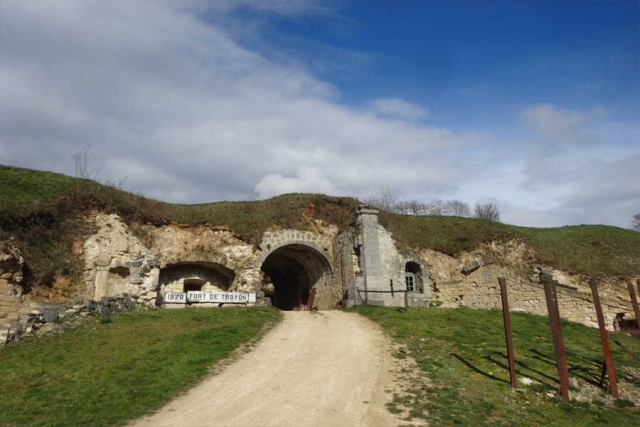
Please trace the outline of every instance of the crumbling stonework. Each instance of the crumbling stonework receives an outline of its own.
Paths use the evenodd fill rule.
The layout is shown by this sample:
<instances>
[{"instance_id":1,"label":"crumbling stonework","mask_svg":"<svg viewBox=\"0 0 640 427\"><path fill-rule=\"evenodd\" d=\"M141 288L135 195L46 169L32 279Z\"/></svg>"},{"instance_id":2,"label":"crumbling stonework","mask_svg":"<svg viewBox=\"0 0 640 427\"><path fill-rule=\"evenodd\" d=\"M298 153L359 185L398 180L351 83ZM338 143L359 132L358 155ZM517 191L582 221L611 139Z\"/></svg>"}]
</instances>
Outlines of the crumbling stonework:
<instances>
[{"instance_id":1,"label":"crumbling stonework","mask_svg":"<svg viewBox=\"0 0 640 427\"><path fill-rule=\"evenodd\" d=\"M250 294L247 304L274 305L282 309L330 309L364 303L403 307L407 288L408 304L413 307L435 305L489 309L502 307L497 277L503 277L507 280L511 310L546 315L546 305L539 277L542 272L550 273L558 283L559 305L561 317L591 326L597 326L587 277L565 273L538 264L534 251L521 242L487 243L470 252L454 257L429 249L399 252L391 233L378 223L377 210L364 206L358 209L355 227L344 230L314 220L312 231L273 228L266 231L257 245L242 240L226 227L172 224L160 226L136 225L133 232L117 215L97 213L90 218L97 231L84 242L81 251L85 261L84 293L72 297L97 301L126 295L138 305L168 305L172 294L224 292ZM12 321L42 307L30 302L21 285L24 260L16 250L5 244L0 249L0 331ZM604 278L599 286L606 321L610 327L621 312L627 317L633 317L626 284L616 278ZM180 308L201 303L196 299L173 304ZM305 307L311 295L315 295L313 307ZM216 302L209 306L225 305Z\"/></svg>"},{"instance_id":2,"label":"crumbling stonework","mask_svg":"<svg viewBox=\"0 0 640 427\"><path fill-rule=\"evenodd\" d=\"M130 310L136 307L136 296L125 295L118 297L103 297L100 301L86 300L80 303L72 303L48 304L21 314L0 330L0 346L26 335L44 335L52 333L68 331L84 323L83 319L92 314L104 316Z\"/></svg>"},{"instance_id":3,"label":"crumbling stonework","mask_svg":"<svg viewBox=\"0 0 640 427\"><path fill-rule=\"evenodd\" d=\"M22 288L24 260L17 249L7 244L0 243L0 318L10 313L17 312L22 304L23 286Z\"/></svg>"},{"instance_id":4,"label":"crumbling stonework","mask_svg":"<svg viewBox=\"0 0 640 427\"><path fill-rule=\"evenodd\" d=\"M455 307L462 306L478 309L501 309L501 299L498 277L506 278L510 310L546 316L547 310L543 287L539 280L540 272L550 273L558 283L557 287L559 310L562 318L597 328L597 321L587 277L579 275L572 275L544 266L536 265L532 250L522 243L512 241L502 244L494 243L482 245L476 250L456 258L428 249L421 251L419 255L431 273L433 297L436 302L444 307ZM599 283L599 292L608 329L613 329L617 313L625 313L627 317L633 317L633 312L626 284L614 278L608 278Z\"/></svg>"},{"instance_id":5,"label":"crumbling stonework","mask_svg":"<svg viewBox=\"0 0 640 427\"><path fill-rule=\"evenodd\" d=\"M98 300L106 296L113 296L128 293L137 295L141 300L150 304L155 302L156 296L154 292L157 287L159 274L158 261L151 255L149 251L121 220L116 214L110 215L99 213L93 219L98 231L88 238L83 245L83 253L85 260L85 274L86 296L91 299Z\"/></svg>"},{"instance_id":6,"label":"crumbling stonework","mask_svg":"<svg viewBox=\"0 0 640 427\"><path fill-rule=\"evenodd\" d=\"M345 255L351 257L352 248L339 243L337 226L316 224L316 232L293 230L268 230L257 247L236 237L230 230L221 227L169 225L159 227L138 225L138 232L143 233L148 246L144 245L116 215L96 214L94 218L98 231L85 242L83 253L85 257L87 295L94 299L128 293L137 296L140 303L160 304L166 292L204 291L254 292L260 297L273 297L273 284L264 269L270 266L272 275L291 264L295 270L287 280L305 283L306 289L294 291L301 293L289 301L289 305L301 305L305 303L312 288L316 290L315 308L323 309L334 308L340 304L346 291L343 273L335 274L335 261Z\"/></svg>"}]
</instances>

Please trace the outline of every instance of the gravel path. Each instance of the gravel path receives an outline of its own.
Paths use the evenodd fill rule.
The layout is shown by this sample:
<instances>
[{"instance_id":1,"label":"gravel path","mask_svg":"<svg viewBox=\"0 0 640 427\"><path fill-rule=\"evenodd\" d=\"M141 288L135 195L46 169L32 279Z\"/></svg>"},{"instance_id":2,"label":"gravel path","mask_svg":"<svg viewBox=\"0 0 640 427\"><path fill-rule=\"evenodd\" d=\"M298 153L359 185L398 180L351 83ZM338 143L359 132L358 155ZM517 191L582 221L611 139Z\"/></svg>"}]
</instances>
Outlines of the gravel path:
<instances>
[{"instance_id":1,"label":"gravel path","mask_svg":"<svg viewBox=\"0 0 640 427\"><path fill-rule=\"evenodd\" d=\"M385 405L395 388L390 374L394 361L391 355L391 344L375 324L359 315L337 311L317 312L284 312L284 320L250 351L223 369L221 373L211 376L198 386L171 402L155 414L136 421L132 425L138 427L161 426L217 426L395 426L400 423L386 409Z\"/></svg>"}]
</instances>

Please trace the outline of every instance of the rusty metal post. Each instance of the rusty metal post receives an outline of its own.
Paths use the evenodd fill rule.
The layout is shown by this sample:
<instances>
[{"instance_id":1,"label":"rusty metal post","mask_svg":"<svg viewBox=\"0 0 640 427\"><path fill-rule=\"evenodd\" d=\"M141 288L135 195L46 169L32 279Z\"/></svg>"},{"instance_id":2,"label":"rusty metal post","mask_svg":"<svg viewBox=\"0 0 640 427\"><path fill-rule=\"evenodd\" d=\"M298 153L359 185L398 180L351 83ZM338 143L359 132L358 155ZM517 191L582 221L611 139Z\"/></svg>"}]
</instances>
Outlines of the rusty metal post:
<instances>
[{"instance_id":1,"label":"rusty metal post","mask_svg":"<svg viewBox=\"0 0 640 427\"><path fill-rule=\"evenodd\" d=\"M556 290L556 283L550 276L544 277L540 280L543 282L549 317L550 326L552 334L554 346L554 350L556 359L556 366L559 374L560 388L559 393L564 400L569 400L568 387L569 389L568 371L561 327Z\"/></svg>"},{"instance_id":2,"label":"rusty metal post","mask_svg":"<svg viewBox=\"0 0 640 427\"><path fill-rule=\"evenodd\" d=\"M636 322L638 326L638 329L640 329L640 308L639 308L637 299L631 282L628 282L628 289L630 296L635 315Z\"/></svg>"},{"instance_id":3,"label":"rusty metal post","mask_svg":"<svg viewBox=\"0 0 640 427\"><path fill-rule=\"evenodd\" d=\"M511 385L513 388L517 388L517 382L513 346L511 328L510 317L506 284L506 280L503 278L498 278L499 285L501 290L502 306L506 341Z\"/></svg>"},{"instance_id":4,"label":"rusty metal post","mask_svg":"<svg viewBox=\"0 0 640 427\"><path fill-rule=\"evenodd\" d=\"M609 393L615 398L619 397L617 386L617 379L609 346L608 337L609 339L605 326L604 318L597 288L598 281L592 277L589 281L589 285L591 289L593 297L599 328L603 351L605 359L605 364L609 381Z\"/></svg>"},{"instance_id":5,"label":"rusty metal post","mask_svg":"<svg viewBox=\"0 0 640 427\"><path fill-rule=\"evenodd\" d=\"M405 309L407 312L409 307L408 304L408 292L406 289L404 293L404 299Z\"/></svg>"}]
</instances>

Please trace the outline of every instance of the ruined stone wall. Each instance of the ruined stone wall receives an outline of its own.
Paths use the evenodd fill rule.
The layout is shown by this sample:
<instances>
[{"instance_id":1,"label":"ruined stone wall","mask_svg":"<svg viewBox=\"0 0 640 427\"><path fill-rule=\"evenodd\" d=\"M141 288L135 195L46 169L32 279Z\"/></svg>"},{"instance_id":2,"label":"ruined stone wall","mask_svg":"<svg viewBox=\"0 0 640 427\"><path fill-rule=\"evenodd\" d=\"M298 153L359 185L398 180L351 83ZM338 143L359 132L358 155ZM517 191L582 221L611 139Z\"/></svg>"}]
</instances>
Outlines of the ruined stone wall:
<instances>
[{"instance_id":1,"label":"ruined stone wall","mask_svg":"<svg viewBox=\"0 0 640 427\"><path fill-rule=\"evenodd\" d=\"M175 224L161 227L144 226L148 239L149 250L160 263L161 268L177 264L202 263L216 264L234 272L234 278L228 290L242 292L253 292L259 289L261 281L260 266L257 259L259 252L253 245L236 237L231 230L223 227L214 227L200 226L190 227Z\"/></svg>"},{"instance_id":2,"label":"ruined stone wall","mask_svg":"<svg viewBox=\"0 0 640 427\"><path fill-rule=\"evenodd\" d=\"M558 283L557 287L559 310L562 318L597 328L597 321L587 277L567 274L563 272L535 264L531 249L520 243L510 242L504 244L495 244L483 245L479 249L456 258L431 250L423 250L419 255L430 271L433 300L445 307L454 307L463 306L476 309L501 309L501 299L498 277L506 278L510 311L548 316L543 286L539 280L540 272L548 272ZM625 313L627 317L633 317L633 311L625 282L609 278L602 281L598 287L606 323L608 329L612 330L617 313Z\"/></svg>"},{"instance_id":3,"label":"ruined stone wall","mask_svg":"<svg viewBox=\"0 0 640 427\"><path fill-rule=\"evenodd\" d=\"M353 305L353 296L355 293L355 288L358 272L359 274L359 261L355 251L355 245L356 239L355 230L350 229L341 233L336 240L334 251L335 254L334 259L334 277L337 282L336 289L339 289L341 294L340 297L341 304L346 305L350 299L349 307Z\"/></svg>"},{"instance_id":4,"label":"ruined stone wall","mask_svg":"<svg viewBox=\"0 0 640 427\"><path fill-rule=\"evenodd\" d=\"M85 278L86 298L100 301L101 297L120 295L127 293L134 294L140 297L141 301L151 304L155 304L159 272L158 268L159 262L121 220L117 215L98 213L91 219L97 227L97 232L86 240L83 246L83 255L85 259Z\"/></svg>"},{"instance_id":5,"label":"ruined stone wall","mask_svg":"<svg viewBox=\"0 0 640 427\"><path fill-rule=\"evenodd\" d=\"M10 313L14 313L18 311L22 304L22 298L23 290L22 286L23 278L23 269L24 261L17 249L7 245L0 243L0 318L5 316Z\"/></svg>"},{"instance_id":6,"label":"ruined stone wall","mask_svg":"<svg viewBox=\"0 0 640 427\"><path fill-rule=\"evenodd\" d=\"M183 292L188 281L200 283L203 291L255 292L259 298L264 291L265 275L261 270L266 259L280 248L291 248L287 256L300 256L298 264L304 266L296 278L308 273L317 292L315 306L319 309L332 309L341 306L346 296L351 304L359 303L355 289L390 290L389 281L393 281L395 290L405 290L405 266L410 262L420 267L423 288L409 294L409 306L428 306L430 302L447 307L463 306L484 309L501 308L501 302L497 278L503 277L507 279L511 310L546 315L546 305L539 274L548 267L537 265L534 250L519 242L484 244L474 251L462 254L456 258L428 249L412 253L399 253L392 235L377 222L377 210L360 208L356 229L340 232L336 226L317 223L313 231L269 229L257 247L235 236L232 231L223 227L168 225L157 227L149 225L136 226L136 234L117 216L98 213L91 218L98 230L83 244L85 293L76 297L94 300L128 294L140 304L155 305L161 301L164 292ZM0 318L9 314L15 317L35 309L21 286L23 261L15 249L3 244L0 248ZM558 284L560 312L563 318L593 326L597 326L587 277L549 270ZM626 284L614 278L606 278L599 286L605 316L609 329L619 313L633 317ZM389 294L369 294L369 303L392 306L404 306L404 292L398 292L393 297Z\"/></svg>"},{"instance_id":7,"label":"ruined stone wall","mask_svg":"<svg viewBox=\"0 0 640 427\"><path fill-rule=\"evenodd\" d=\"M341 301L345 284L342 266L335 270L334 265L341 256L342 246L338 244L338 227L318 225L316 232L293 230L268 230L258 247L236 237L231 230L221 227L169 225L160 227L148 226L137 226L137 234L144 236L144 245L116 215L99 214L92 218L99 230L85 242L83 251L86 267L85 277L88 297L96 300L102 297L129 294L137 296L139 302L153 304L160 302L165 292L183 292L186 283L200 283L203 291L255 292L261 295L263 283L262 263L274 250L289 245L300 245L308 249L309 256L315 259L316 270L321 270L317 283L316 306L320 309L335 308Z\"/></svg>"}]
</instances>

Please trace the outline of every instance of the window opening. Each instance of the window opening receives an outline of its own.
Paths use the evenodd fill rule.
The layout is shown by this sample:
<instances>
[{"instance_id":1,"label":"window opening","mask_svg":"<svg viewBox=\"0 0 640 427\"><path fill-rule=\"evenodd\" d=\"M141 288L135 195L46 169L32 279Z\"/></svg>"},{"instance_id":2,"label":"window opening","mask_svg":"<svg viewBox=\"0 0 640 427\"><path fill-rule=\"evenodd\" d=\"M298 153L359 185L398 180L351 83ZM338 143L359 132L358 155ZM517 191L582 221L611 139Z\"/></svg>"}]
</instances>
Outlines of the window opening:
<instances>
[{"instance_id":1,"label":"window opening","mask_svg":"<svg viewBox=\"0 0 640 427\"><path fill-rule=\"evenodd\" d=\"M409 291L414 291L416 290L415 285L415 274L410 272L405 272L405 278L406 290Z\"/></svg>"}]
</instances>

